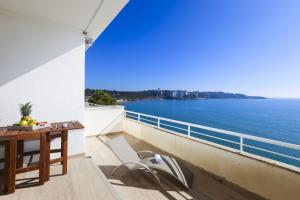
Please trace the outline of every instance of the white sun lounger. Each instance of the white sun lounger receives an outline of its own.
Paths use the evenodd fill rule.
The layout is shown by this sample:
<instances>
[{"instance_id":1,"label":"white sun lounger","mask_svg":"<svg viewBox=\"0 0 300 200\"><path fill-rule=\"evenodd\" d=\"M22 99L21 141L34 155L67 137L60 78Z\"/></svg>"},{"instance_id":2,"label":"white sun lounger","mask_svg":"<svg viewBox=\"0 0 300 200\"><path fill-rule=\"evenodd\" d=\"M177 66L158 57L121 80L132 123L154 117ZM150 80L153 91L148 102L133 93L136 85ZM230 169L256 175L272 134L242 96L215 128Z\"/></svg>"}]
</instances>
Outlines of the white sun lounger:
<instances>
[{"instance_id":1,"label":"white sun lounger","mask_svg":"<svg viewBox=\"0 0 300 200\"><path fill-rule=\"evenodd\" d=\"M160 185L160 180L157 174L161 171L166 173L172 176L182 184L189 190L191 189L193 180L193 175L191 171L181 163L174 158L165 155L161 155L161 160L157 161L153 152L149 151L145 151L137 152L127 143L126 139L122 136L117 137L112 139L107 142L108 147L109 147L122 163L122 165L117 167L112 171L111 175L113 175L120 167L124 166L131 170L142 169L150 172L155 179Z\"/></svg>"}]
</instances>

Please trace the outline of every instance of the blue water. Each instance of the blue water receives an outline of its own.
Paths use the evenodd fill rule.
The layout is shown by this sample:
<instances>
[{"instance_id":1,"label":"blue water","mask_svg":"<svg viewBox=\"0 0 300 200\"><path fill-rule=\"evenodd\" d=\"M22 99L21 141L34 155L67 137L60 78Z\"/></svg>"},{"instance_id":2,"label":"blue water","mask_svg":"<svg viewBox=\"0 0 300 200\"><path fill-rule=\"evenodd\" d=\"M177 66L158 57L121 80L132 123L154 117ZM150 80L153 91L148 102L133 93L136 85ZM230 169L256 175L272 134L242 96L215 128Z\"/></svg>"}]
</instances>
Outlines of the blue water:
<instances>
[{"instance_id":1,"label":"blue water","mask_svg":"<svg viewBox=\"0 0 300 200\"><path fill-rule=\"evenodd\" d=\"M291 143L300 145L300 99L210 99L206 100L147 100L131 102L125 104L125 109L128 110L167 118L218 128L242 133ZM277 160L300 167L300 162L280 157L263 152L259 152L250 148L244 150L253 153ZM287 149L280 149L267 144L260 144L256 142L255 147L264 147L264 149L275 150L280 153L284 153L288 152L290 156L300 157L300 152ZM198 137L237 149L240 147L234 144L228 145L221 141L214 141L213 139ZM245 144L254 145L253 141L246 139ZM233 138L230 140L235 141L239 138ZM211 135L216 133L205 133ZM224 138L229 139L225 135Z\"/></svg>"}]
</instances>

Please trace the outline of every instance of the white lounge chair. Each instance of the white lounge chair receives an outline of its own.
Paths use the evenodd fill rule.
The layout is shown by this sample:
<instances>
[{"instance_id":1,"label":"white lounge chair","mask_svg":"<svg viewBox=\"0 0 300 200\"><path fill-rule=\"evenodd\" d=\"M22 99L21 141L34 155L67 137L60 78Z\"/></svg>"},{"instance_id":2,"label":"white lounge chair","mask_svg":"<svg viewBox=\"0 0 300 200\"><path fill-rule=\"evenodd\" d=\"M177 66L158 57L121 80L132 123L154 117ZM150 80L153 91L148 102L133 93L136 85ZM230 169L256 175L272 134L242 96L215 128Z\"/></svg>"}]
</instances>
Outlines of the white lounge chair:
<instances>
[{"instance_id":1,"label":"white lounge chair","mask_svg":"<svg viewBox=\"0 0 300 200\"><path fill-rule=\"evenodd\" d=\"M180 182L184 186L189 190L191 189L193 180L193 175L191 171L181 163L174 158L165 155L161 155L161 160L157 160L154 153L150 151L143 151L137 152L127 143L126 139L122 136L118 136L108 141L107 144L108 146L119 159L122 163L122 165L117 167L112 171L111 175L113 175L120 167L124 166L131 170L142 169L150 172L155 179L160 185L160 180L157 174L160 170L170 175Z\"/></svg>"}]
</instances>

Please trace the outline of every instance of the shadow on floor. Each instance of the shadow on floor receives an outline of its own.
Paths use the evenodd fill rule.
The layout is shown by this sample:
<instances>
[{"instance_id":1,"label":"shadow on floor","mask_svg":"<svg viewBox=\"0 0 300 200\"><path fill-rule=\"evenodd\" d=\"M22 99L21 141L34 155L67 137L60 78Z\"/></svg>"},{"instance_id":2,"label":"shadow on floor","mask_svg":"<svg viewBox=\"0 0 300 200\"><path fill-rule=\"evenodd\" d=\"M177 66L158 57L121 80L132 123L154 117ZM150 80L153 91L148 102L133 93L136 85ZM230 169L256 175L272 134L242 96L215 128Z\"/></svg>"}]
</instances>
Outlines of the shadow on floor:
<instances>
[{"instance_id":1,"label":"shadow on floor","mask_svg":"<svg viewBox=\"0 0 300 200\"><path fill-rule=\"evenodd\" d=\"M184 199L188 200L201 199L211 199L206 195L196 196L186 189L174 178L166 174L162 173L158 174L161 181L161 186L157 183L151 174L143 170L129 171L126 167L122 167L114 176L110 176L111 173L116 166L99 166L99 167L108 179L112 185L127 187L134 187L142 189L159 191L162 194L168 199L173 200Z\"/></svg>"},{"instance_id":2,"label":"shadow on floor","mask_svg":"<svg viewBox=\"0 0 300 200\"><path fill-rule=\"evenodd\" d=\"M39 179L38 175L34 176L26 178L16 178L16 189L18 189L34 187L40 186ZM4 176L3 176L0 171L0 196L6 195L8 194L4 193ZM58 173L56 174L52 174L51 173L50 178L52 177L63 176L63 174L62 173ZM38 174L38 170L33 171ZM54 166L59 164L54 164L56 165L51 165Z\"/></svg>"}]
</instances>

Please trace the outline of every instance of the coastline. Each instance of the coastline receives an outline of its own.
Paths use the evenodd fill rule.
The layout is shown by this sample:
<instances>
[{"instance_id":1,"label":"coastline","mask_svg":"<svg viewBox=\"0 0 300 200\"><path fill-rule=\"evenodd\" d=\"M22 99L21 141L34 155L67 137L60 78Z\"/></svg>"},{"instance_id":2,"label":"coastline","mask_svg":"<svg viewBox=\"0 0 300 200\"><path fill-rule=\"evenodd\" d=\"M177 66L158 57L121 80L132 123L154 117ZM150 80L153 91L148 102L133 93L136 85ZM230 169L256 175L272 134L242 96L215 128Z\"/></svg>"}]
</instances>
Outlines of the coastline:
<instances>
[{"instance_id":1,"label":"coastline","mask_svg":"<svg viewBox=\"0 0 300 200\"><path fill-rule=\"evenodd\" d=\"M255 100L272 99L274 98L268 98L264 97L254 98L251 97L247 98L207 98L203 97L195 98L175 98L157 97L150 97L148 98L141 98L135 99L123 100L122 98L122 102L119 103L121 104L131 102L141 101L154 100L179 100L183 101L188 100L218 100L216 99L223 100L248 100L250 99Z\"/></svg>"}]
</instances>

